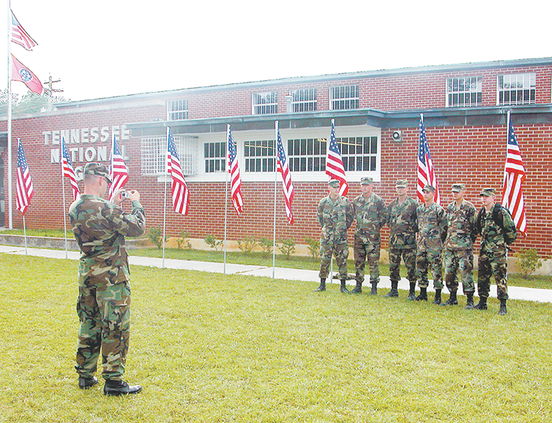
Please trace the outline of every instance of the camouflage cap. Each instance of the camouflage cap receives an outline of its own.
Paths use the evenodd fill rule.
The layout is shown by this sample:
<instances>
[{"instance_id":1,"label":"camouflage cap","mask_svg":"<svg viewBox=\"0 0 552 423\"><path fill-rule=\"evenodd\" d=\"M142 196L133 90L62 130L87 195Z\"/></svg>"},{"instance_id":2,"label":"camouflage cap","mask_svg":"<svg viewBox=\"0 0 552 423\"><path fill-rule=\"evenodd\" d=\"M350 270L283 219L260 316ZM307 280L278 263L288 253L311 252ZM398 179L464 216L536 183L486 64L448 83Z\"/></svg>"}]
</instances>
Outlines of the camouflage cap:
<instances>
[{"instance_id":1,"label":"camouflage cap","mask_svg":"<svg viewBox=\"0 0 552 423\"><path fill-rule=\"evenodd\" d=\"M369 184L375 183L374 182L373 178L369 177L362 177L360 181L360 185L371 185Z\"/></svg>"},{"instance_id":2,"label":"camouflage cap","mask_svg":"<svg viewBox=\"0 0 552 423\"><path fill-rule=\"evenodd\" d=\"M397 188L406 188L408 184L407 181L408 180L404 180L400 179L402 180L397 180L396 185Z\"/></svg>"},{"instance_id":3,"label":"camouflage cap","mask_svg":"<svg viewBox=\"0 0 552 423\"><path fill-rule=\"evenodd\" d=\"M336 188L339 188L340 186L340 181L338 180L333 179L328 182L329 186Z\"/></svg>"},{"instance_id":4,"label":"camouflage cap","mask_svg":"<svg viewBox=\"0 0 552 423\"><path fill-rule=\"evenodd\" d=\"M430 185L426 185L422 190L424 192L435 192L436 190L436 188Z\"/></svg>"},{"instance_id":5,"label":"camouflage cap","mask_svg":"<svg viewBox=\"0 0 552 423\"><path fill-rule=\"evenodd\" d=\"M490 197L491 196L495 196L496 194L496 190L492 188L486 188L481 191L480 196Z\"/></svg>"},{"instance_id":6,"label":"camouflage cap","mask_svg":"<svg viewBox=\"0 0 552 423\"><path fill-rule=\"evenodd\" d=\"M94 175L101 176L107 179L110 184L112 182L110 176L109 171L105 165L98 163L87 163L84 169L84 174Z\"/></svg>"},{"instance_id":7,"label":"camouflage cap","mask_svg":"<svg viewBox=\"0 0 552 423\"><path fill-rule=\"evenodd\" d=\"M465 185L460 183L457 183L452 185L451 190L453 192L459 192L465 189Z\"/></svg>"}]
</instances>

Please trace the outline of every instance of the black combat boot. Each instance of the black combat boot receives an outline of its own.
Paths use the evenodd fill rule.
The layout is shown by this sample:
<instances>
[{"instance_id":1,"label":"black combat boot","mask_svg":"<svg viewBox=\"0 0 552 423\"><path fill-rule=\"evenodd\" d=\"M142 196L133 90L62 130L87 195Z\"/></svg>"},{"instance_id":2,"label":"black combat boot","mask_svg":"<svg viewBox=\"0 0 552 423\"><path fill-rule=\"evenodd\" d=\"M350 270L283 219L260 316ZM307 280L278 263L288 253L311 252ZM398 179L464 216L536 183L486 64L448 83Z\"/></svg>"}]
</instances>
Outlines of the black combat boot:
<instances>
[{"instance_id":1,"label":"black combat boot","mask_svg":"<svg viewBox=\"0 0 552 423\"><path fill-rule=\"evenodd\" d=\"M377 282L375 283L371 283L371 288L370 295L377 295Z\"/></svg>"},{"instance_id":2,"label":"black combat boot","mask_svg":"<svg viewBox=\"0 0 552 423\"><path fill-rule=\"evenodd\" d=\"M426 301L428 300L427 293L427 288L422 288L424 287L420 288L420 296L419 294L416 298L416 301Z\"/></svg>"},{"instance_id":3,"label":"black combat boot","mask_svg":"<svg viewBox=\"0 0 552 423\"><path fill-rule=\"evenodd\" d=\"M315 292L319 292L327 290L326 289L326 278L321 278L319 287L315 290Z\"/></svg>"},{"instance_id":4,"label":"black combat boot","mask_svg":"<svg viewBox=\"0 0 552 423\"><path fill-rule=\"evenodd\" d=\"M388 297L398 297L398 282L391 281L391 289L389 293L384 296Z\"/></svg>"},{"instance_id":5,"label":"black combat boot","mask_svg":"<svg viewBox=\"0 0 552 423\"><path fill-rule=\"evenodd\" d=\"M415 301L416 299L415 293L415 289L416 283L414 282L415 283L410 283L409 295L408 295L407 299L411 301Z\"/></svg>"},{"instance_id":6,"label":"black combat boot","mask_svg":"<svg viewBox=\"0 0 552 423\"><path fill-rule=\"evenodd\" d=\"M79 388L83 390L88 389L92 387L98 383L98 379L94 376L90 377L80 376L79 379L78 384Z\"/></svg>"},{"instance_id":7,"label":"black combat boot","mask_svg":"<svg viewBox=\"0 0 552 423\"><path fill-rule=\"evenodd\" d=\"M346 281L345 279L341 279L341 285L340 292L343 293L350 293L346 287Z\"/></svg>"},{"instance_id":8,"label":"black combat boot","mask_svg":"<svg viewBox=\"0 0 552 423\"><path fill-rule=\"evenodd\" d=\"M474 293L472 292L468 292L466 293L467 299L467 303L465 309L474 309L474 304L473 297Z\"/></svg>"},{"instance_id":9,"label":"black combat boot","mask_svg":"<svg viewBox=\"0 0 552 423\"><path fill-rule=\"evenodd\" d=\"M140 385L130 386L125 382L121 380L106 380L104 387L104 395L110 395L115 396L135 394L141 392L142 388Z\"/></svg>"},{"instance_id":10,"label":"black combat boot","mask_svg":"<svg viewBox=\"0 0 552 423\"><path fill-rule=\"evenodd\" d=\"M475 309L480 310L487 310L487 297L480 297L479 303L474 307Z\"/></svg>"},{"instance_id":11,"label":"black combat boot","mask_svg":"<svg viewBox=\"0 0 552 423\"><path fill-rule=\"evenodd\" d=\"M362 292L362 281L356 281L356 287L350 293L357 294Z\"/></svg>"},{"instance_id":12,"label":"black combat boot","mask_svg":"<svg viewBox=\"0 0 552 423\"><path fill-rule=\"evenodd\" d=\"M448 300L444 303L440 304L443 306L453 305L457 305L458 304L457 297L457 292L455 291L451 291L450 294L449 300Z\"/></svg>"},{"instance_id":13,"label":"black combat boot","mask_svg":"<svg viewBox=\"0 0 552 423\"><path fill-rule=\"evenodd\" d=\"M436 289L434 299L433 304L441 304L441 295L442 289Z\"/></svg>"},{"instance_id":14,"label":"black combat boot","mask_svg":"<svg viewBox=\"0 0 552 423\"><path fill-rule=\"evenodd\" d=\"M507 309L506 305L507 299L500 299L500 306L498 314L501 315L506 315L507 313Z\"/></svg>"}]
</instances>

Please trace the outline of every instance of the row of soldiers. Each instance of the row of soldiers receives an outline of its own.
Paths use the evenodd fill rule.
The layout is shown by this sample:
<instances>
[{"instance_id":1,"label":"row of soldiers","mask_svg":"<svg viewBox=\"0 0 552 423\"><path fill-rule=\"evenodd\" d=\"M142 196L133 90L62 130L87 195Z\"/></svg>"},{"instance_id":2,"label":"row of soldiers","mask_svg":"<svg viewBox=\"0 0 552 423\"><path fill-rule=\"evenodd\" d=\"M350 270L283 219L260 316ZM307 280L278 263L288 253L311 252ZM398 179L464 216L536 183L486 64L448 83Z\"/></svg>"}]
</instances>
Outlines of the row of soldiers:
<instances>
[{"instance_id":1,"label":"row of soldiers","mask_svg":"<svg viewBox=\"0 0 552 423\"><path fill-rule=\"evenodd\" d=\"M346 286L348 249L347 232L355 219L354 250L356 287L350 292L361 293L364 280L366 261L370 271L371 295L377 294L381 240L380 231L386 223L389 228L389 260L391 289L386 297L398 297L398 283L400 279L400 262L404 262L409 283L409 300L427 301L428 273L431 269L435 291L434 304L440 304L444 306L457 305L458 275L462 281L463 291L467 298L466 309L487 309L491 275L495 278L500 305L499 314L506 314L507 288L507 245L516 239L516 228L509 211L496 202L496 191L491 188L483 189L480 194L482 207L478 212L475 206L464 198L466 191L464 183L453 184L451 188L453 200L445 209L434 201L435 187L428 185L423 188L424 203L419 204L407 195L407 180L396 181L396 197L386 206L382 198L373 192L374 182L372 178L364 177L360 181L361 194L352 201L339 194L340 182L336 180L329 181L329 195L320 201L317 212L318 220L322 228L320 253L321 259L319 292L325 290L332 254L336 257L342 293L349 293ZM482 235L478 265L478 304L474 306L473 247L478 235ZM445 282L451 296L446 302L442 302L441 295L443 288L443 250L444 256ZM416 297L415 290L418 281L420 294Z\"/></svg>"}]
</instances>

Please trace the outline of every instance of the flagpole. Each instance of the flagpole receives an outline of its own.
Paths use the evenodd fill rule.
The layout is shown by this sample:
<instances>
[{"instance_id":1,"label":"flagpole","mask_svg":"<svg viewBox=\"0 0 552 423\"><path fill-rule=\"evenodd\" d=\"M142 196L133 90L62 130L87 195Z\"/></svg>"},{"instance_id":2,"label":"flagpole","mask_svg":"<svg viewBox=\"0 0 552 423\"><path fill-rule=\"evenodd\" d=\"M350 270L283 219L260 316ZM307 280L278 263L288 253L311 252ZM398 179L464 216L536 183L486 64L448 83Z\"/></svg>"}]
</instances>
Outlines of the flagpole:
<instances>
[{"instance_id":1,"label":"flagpole","mask_svg":"<svg viewBox=\"0 0 552 423\"><path fill-rule=\"evenodd\" d=\"M25 217L23 214L23 222L24 236L25 254L26 255L28 255L27 250L27 243L26 226Z\"/></svg>"},{"instance_id":2,"label":"flagpole","mask_svg":"<svg viewBox=\"0 0 552 423\"><path fill-rule=\"evenodd\" d=\"M228 203L228 182L229 165L229 157L228 146L230 134L230 124L227 124L226 143L226 156L225 163L228 163L228 165L228 166L225 166L225 174L226 172L225 181L225 208L224 231L224 251L223 255L224 257L223 274L226 274L227 247L227 225Z\"/></svg>"},{"instance_id":3,"label":"flagpole","mask_svg":"<svg viewBox=\"0 0 552 423\"><path fill-rule=\"evenodd\" d=\"M12 96L11 73L11 45L12 29L11 0L9 0L8 3L8 13L7 11L8 23L7 27L8 33L7 41L8 43L7 49L8 61L7 75L8 83L8 133L7 137L8 157L8 225L9 229L13 229L13 202L12 198L13 194L13 189L12 185L13 181L12 174L12 140L11 142L12 134Z\"/></svg>"},{"instance_id":4,"label":"flagpole","mask_svg":"<svg viewBox=\"0 0 552 423\"><path fill-rule=\"evenodd\" d=\"M166 176L165 180L164 195L164 205L163 222L162 245L163 245L162 260L162 269L164 269L165 259L165 247L166 215L166 211L167 189L167 182L168 178ZM168 173L168 149L169 135L170 127L167 127L167 151L165 161L165 172L170 176Z\"/></svg>"},{"instance_id":5,"label":"flagpole","mask_svg":"<svg viewBox=\"0 0 552 423\"><path fill-rule=\"evenodd\" d=\"M277 189L277 157L278 151L277 147L279 128L279 123L277 120L275 123L275 143L274 170L275 174L274 195L274 199L273 222L273 262L272 275L273 281L275 278L275 270L276 248L276 211Z\"/></svg>"},{"instance_id":6,"label":"flagpole","mask_svg":"<svg viewBox=\"0 0 552 423\"><path fill-rule=\"evenodd\" d=\"M60 159L62 174L61 172L62 180L61 178L62 185L61 183L62 189L62 204L63 210L64 232L65 254L65 258L68 259L67 236L66 214L65 212L66 208L66 202L64 185L63 164L63 157L62 159L63 152L63 148L60 148Z\"/></svg>"}]
</instances>

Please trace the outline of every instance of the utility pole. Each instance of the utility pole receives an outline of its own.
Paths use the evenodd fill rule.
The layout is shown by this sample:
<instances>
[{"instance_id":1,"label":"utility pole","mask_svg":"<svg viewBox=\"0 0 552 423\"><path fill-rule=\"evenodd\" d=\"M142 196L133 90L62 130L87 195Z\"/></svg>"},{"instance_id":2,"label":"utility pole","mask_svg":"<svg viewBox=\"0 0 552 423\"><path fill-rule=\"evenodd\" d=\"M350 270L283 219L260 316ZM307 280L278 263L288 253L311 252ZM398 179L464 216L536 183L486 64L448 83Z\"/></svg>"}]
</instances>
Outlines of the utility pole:
<instances>
[{"instance_id":1,"label":"utility pole","mask_svg":"<svg viewBox=\"0 0 552 423\"><path fill-rule=\"evenodd\" d=\"M55 89L51 86L55 83L61 82L60 78L57 80L53 80L52 76L50 75L48 81L42 83L47 87L43 89L48 98L48 111L51 111L53 108L53 97L52 93L62 92L65 90L61 89Z\"/></svg>"}]
</instances>

